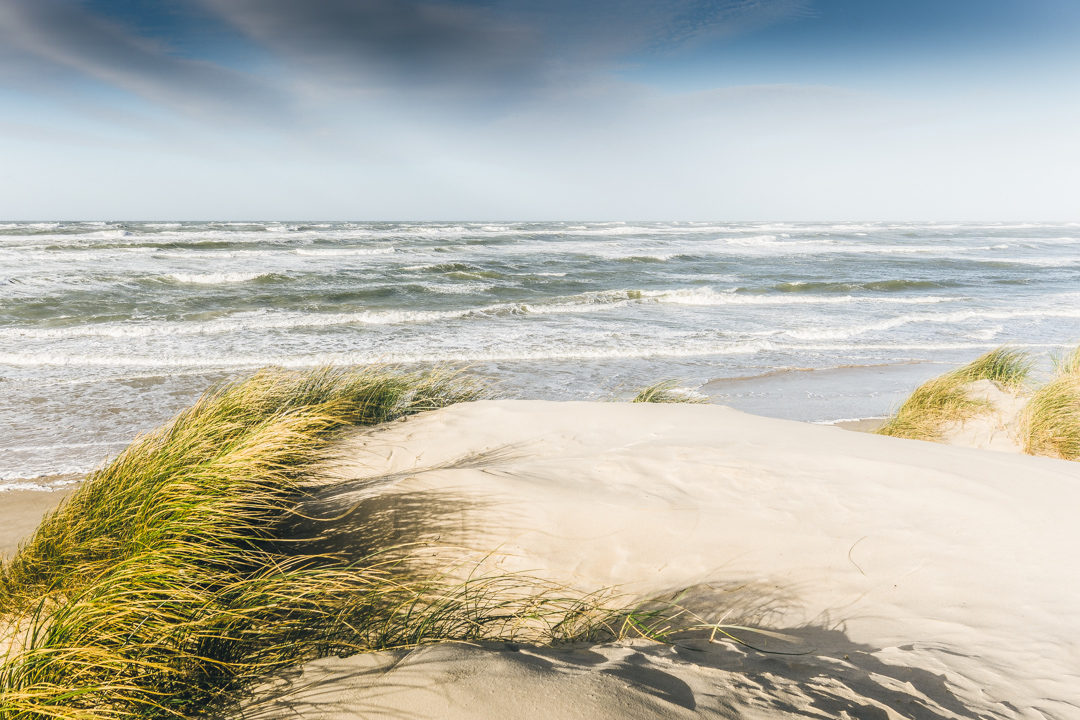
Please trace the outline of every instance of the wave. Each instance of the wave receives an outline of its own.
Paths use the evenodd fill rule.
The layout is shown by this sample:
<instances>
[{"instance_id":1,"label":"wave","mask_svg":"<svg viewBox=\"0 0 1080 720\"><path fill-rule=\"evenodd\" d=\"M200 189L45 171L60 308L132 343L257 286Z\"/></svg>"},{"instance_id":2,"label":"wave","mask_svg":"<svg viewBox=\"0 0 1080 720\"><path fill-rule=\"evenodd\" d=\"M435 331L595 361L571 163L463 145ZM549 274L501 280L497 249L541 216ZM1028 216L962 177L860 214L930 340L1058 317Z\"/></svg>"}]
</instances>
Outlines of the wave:
<instances>
[{"instance_id":1,"label":"wave","mask_svg":"<svg viewBox=\"0 0 1080 720\"><path fill-rule=\"evenodd\" d=\"M93 469L93 465L87 464L67 464L59 466L58 470L51 470L45 473L28 477L26 472L20 474L19 470L0 472L0 493L7 491L54 491L81 481L81 477ZM54 476L70 476L65 478L58 478Z\"/></svg>"},{"instance_id":2,"label":"wave","mask_svg":"<svg viewBox=\"0 0 1080 720\"><path fill-rule=\"evenodd\" d=\"M494 348L464 350L454 347L431 350L371 352L351 351L302 355L255 355L187 356L172 354L160 357L144 357L122 354L0 353L0 364L19 367L79 367L174 370L193 369L224 371L252 369L271 365L289 368L307 368L325 365L424 364L590 360L623 360L627 359L720 357L782 352L787 353L815 352L844 353L874 351L917 352L985 350L995 347L992 343L981 342L951 343L835 343L791 344L771 340L755 339L738 341L693 343L681 346L660 340L647 344L563 345L547 344L541 349L507 347L507 343L497 343ZM1010 343L1012 347L1031 349L1061 349L1073 346L1060 343Z\"/></svg>"},{"instance_id":3,"label":"wave","mask_svg":"<svg viewBox=\"0 0 1080 720\"><path fill-rule=\"evenodd\" d=\"M876 322L837 328L823 327L812 327L804 329L792 329L776 331L781 334L797 339L818 339L831 340L848 339L871 333L894 329L909 324L929 323L944 324L958 324L974 320L1052 319L1080 319L1080 308L1072 309L1009 310L1002 311L980 310L966 310L947 313L915 313L902 315Z\"/></svg>"},{"instance_id":4,"label":"wave","mask_svg":"<svg viewBox=\"0 0 1080 720\"><path fill-rule=\"evenodd\" d=\"M1013 258L981 258L977 260L981 263L997 267L1007 267L1015 265L1038 267L1072 267L1080 265L1080 258L1074 257L1070 258L1048 257L1024 258L1015 257Z\"/></svg>"},{"instance_id":5,"label":"wave","mask_svg":"<svg viewBox=\"0 0 1080 720\"><path fill-rule=\"evenodd\" d=\"M303 368L327 365L415 364L475 363L482 362L595 359L637 359L655 357L695 357L713 355L741 355L776 349L777 345L769 341L754 340L706 347L674 347L669 344L633 347L615 346L566 347L555 349L549 345L543 349L505 349L502 343L499 349L461 350L457 348L418 352L343 352L298 356L252 355L225 355L213 357L172 355L161 357L143 357L120 354L116 355L39 353L0 353L0 364L19 367L58 367L73 366L107 368L198 368L206 370L227 370L256 368L271 365L289 368Z\"/></svg>"},{"instance_id":6,"label":"wave","mask_svg":"<svg viewBox=\"0 0 1080 720\"><path fill-rule=\"evenodd\" d=\"M279 277L273 273L245 272L227 272L225 273L173 273L164 277L178 283L186 284L209 285L243 283L266 278Z\"/></svg>"},{"instance_id":7,"label":"wave","mask_svg":"<svg viewBox=\"0 0 1080 720\"><path fill-rule=\"evenodd\" d=\"M696 290L663 291L656 299L658 301L689 305L799 305L803 304L826 305L869 303L878 304L910 304L914 305L931 304L965 301L970 298L957 296L936 296L890 297L848 295L834 296L766 295L741 294L736 291L720 293L707 288Z\"/></svg>"},{"instance_id":8,"label":"wave","mask_svg":"<svg viewBox=\"0 0 1080 720\"><path fill-rule=\"evenodd\" d=\"M822 293L843 292L848 293L862 290L876 292L899 292L918 289L930 289L963 286L962 282L950 280L942 280L938 281L893 279L878 281L852 282L818 281L797 281L781 283L771 286L772 290L788 293Z\"/></svg>"},{"instance_id":9,"label":"wave","mask_svg":"<svg viewBox=\"0 0 1080 720\"><path fill-rule=\"evenodd\" d=\"M482 279L498 279L505 278L506 274L497 270L487 269L479 265L457 262L441 263L403 266L402 271L431 273L440 274L451 278L471 280Z\"/></svg>"},{"instance_id":10,"label":"wave","mask_svg":"<svg viewBox=\"0 0 1080 720\"><path fill-rule=\"evenodd\" d=\"M482 283L472 282L458 284L446 283L428 283L422 286L426 292L438 294L455 294L453 295L483 293L489 289L489 285Z\"/></svg>"},{"instance_id":11,"label":"wave","mask_svg":"<svg viewBox=\"0 0 1080 720\"><path fill-rule=\"evenodd\" d=\"M292 253L300 256L329 257L361 256L372 255L382 255L395 253L397 248L391 247L385 247L383 248L299 248L292 250Z\"/></svg>"},{"instance_id":12,"label":"wave","mask_svg":"<svg viewBox=\"0 0 1080 720\"><path fill-rule=\"evenodd\" d=\"M210 335L249 331L284 330L352 325L382 325L428 323L451 320L497 318L516 316L578 314L612 311L634 305L666 305L705 307L734 305L749 306L836 305L865 303L915 305L955 302L967 299L947 296L889 297L770 295L746 295L703 288L669 290L625 290L593 291L541 301L499 303L480 307L445 310L372 309L344 313L244 312L213 320L163 323L106 323L47 328L19 327L0 328L0 336L23 339L56 339L85 337L124 338L187 335ZM235 279L208 278L202 282L246 282L254 279L238 273ZM451 293L479 292L481 285L460 286ZM447 292L447 285L431 289L437 293Z\"/></svg>"}]
</instances>

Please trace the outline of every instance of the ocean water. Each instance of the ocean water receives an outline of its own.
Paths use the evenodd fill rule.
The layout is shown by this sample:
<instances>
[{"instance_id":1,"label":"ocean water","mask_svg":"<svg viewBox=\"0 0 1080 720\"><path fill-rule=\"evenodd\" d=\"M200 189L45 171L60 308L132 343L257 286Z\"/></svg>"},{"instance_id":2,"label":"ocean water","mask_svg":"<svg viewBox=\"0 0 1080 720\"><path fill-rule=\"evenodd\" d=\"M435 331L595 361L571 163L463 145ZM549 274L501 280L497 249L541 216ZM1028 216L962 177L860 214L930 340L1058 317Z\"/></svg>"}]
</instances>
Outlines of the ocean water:
<instances>
[{"instance_id":1,"label":"ocean water","mask_svg":"<svg viewBox=\"0 0 1080 720\"><path fill-rule=\"evenodd\" d=\"M923 224L873 223L314 223L0 222L0 488L49 484L42 476L86 471L100 464L139 432L161 423L214 382L270 364L297 368L329 363L468 364L510 398L615 399L655 380L671 378L712 400L767 415L820 422L886 414L920 381L1005 342L1029 349L1040 357L1080 341L1080 223Z\"/></svg>"}]
</instances>

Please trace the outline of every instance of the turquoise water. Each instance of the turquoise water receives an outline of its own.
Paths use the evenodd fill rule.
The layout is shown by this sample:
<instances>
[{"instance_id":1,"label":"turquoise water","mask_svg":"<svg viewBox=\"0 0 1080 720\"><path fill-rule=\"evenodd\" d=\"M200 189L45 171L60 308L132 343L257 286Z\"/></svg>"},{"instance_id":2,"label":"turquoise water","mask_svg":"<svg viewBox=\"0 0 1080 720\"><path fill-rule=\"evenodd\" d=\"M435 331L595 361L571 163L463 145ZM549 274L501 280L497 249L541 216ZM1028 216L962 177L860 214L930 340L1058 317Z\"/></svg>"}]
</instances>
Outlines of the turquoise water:
<instances>
[{"instance_id":1,"label":"turquoise water","mask_svg":"<svg viewBox=\"0 0 1080 720\"><path fill-rule=\"evenodd\" d=\"M918 381L1001 343L1013 343L1043 355L1080 340L1080 224L698 223L77 223L0 223L0 476L0 488L25 484L22 479L92 468L134 436L186 405L211 382L268 364L302 367L326 363L468 363L511 397L608 399L658 379L673 378L714 400L765 414L815 421L882 415Z\"/></svg>"}]
</instances>

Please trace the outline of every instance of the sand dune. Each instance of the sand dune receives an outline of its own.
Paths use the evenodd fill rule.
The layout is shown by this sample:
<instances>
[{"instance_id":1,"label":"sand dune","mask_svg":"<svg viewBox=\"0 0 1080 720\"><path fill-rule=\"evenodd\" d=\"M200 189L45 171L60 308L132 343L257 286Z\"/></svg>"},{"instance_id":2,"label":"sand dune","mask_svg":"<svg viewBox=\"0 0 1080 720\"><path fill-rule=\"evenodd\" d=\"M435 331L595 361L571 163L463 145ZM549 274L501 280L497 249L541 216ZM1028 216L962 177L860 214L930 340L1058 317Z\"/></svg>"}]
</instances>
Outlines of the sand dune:
<instances>
[{"instance_id":1,"label":"sand dune","mask_svg":"<svg viewBox=\"0 0 1080 720\"><path fill-rule=\"evenodd\" d=\"M292 675L271 680L246 703L245 718L473 717L576 718L724 717L729 718L1080 718L1080 585L1074 571L1080 536L1073 517L1080 501L1080 464L846 432L841 429L755 417L717 406L491 401L458 405L349 435L340 442L332 479L303 513L344 516L325 540L330 548L367 552L374 544L427 541L434 564L473 555L487 572L523 572L587 592L614 586L627 597L646 598L692 587L679 601L706 621L779 630L786 640L742 630L730 632L760 650L698 635L666 646L639 640L597 646L541 649L518 646L445 645L416 651L318 660Z\"/></svg>"}]
</instances>

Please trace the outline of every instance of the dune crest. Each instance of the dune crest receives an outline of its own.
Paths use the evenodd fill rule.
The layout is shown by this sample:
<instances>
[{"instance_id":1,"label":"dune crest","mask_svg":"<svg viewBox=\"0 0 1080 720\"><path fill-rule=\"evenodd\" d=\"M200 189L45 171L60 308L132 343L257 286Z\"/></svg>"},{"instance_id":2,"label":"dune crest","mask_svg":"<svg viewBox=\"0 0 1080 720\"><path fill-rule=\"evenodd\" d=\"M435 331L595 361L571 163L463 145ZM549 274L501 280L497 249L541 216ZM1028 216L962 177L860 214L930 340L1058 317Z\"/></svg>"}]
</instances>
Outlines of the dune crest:
<instances>
[{"instance_id":1,"label":"dune crest","mask_svg":"<svg viewBox=\"0 0 1080 720\"><path fill-rule=\"evenodd\" d=\"M301 672L269 682L246 705L243 717L501 717L512 708L516 717L647 717L1070 718L1080 713L1080 586L1070 571L1080 539L1072 514L1080 501L1080 465L1046 458L986 452L751 416L719 406L483 401L456 405L381 426L350 432L338 442L332 477L303 511L309 516L347 515L326 540L334 549L367 552L373 542L425 542L435 563L473 553L483 572L521 572L585 591L611 587L640 599L693 588L677 599L704 622L780 631L784 639L740 629L730 633L759 651L717 636L689 638L668 646L639 640L564 649L455 645L310 663Z\"/></svg>"}]
</instances>

